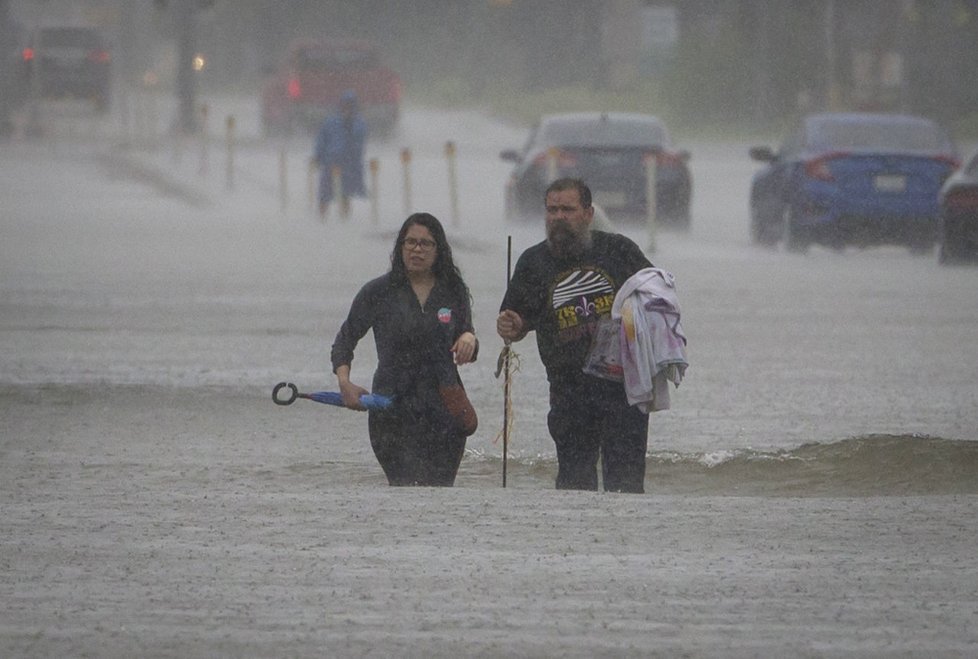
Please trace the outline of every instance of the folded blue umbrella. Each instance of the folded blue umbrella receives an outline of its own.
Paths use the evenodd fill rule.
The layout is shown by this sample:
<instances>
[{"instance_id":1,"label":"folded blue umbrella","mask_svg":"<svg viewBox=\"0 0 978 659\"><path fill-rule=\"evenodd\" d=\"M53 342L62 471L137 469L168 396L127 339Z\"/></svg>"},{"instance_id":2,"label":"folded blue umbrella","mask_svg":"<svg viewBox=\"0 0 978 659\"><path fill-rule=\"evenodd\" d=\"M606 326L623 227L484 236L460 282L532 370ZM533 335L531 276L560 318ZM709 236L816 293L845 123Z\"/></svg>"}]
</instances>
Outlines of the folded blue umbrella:
<instances>
[{"instance_id":1,"label":"folded blue umbrella","mask_svg":"<svg viewBox=\"0 0 978 659\"><path fill-rule=\"evenodd\" d=\"M275 403L281 405L289 405L301 398L334 406L345 407L341 393L333 391L322 391L310 393L300 393L293 383L281 382L274 387L272 397ZM360 403L367 409L384 409L390 406L393 401L390 397L372 393L360 395ZM279 393L283 388L288 388L291 393L290 398L280 398Z\"/></svg>"}]
</instances>

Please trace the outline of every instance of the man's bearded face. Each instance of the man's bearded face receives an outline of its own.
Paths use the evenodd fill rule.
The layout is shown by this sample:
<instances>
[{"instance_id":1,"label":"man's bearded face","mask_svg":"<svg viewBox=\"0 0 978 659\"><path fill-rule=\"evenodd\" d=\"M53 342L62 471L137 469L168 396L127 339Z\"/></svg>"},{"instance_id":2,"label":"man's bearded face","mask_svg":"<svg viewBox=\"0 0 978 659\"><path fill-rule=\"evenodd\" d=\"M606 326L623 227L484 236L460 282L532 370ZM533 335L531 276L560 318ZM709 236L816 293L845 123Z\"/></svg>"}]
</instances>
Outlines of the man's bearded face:
<instances>
[{"instance_id":1,"label":"man's bearded face","mask_svg":"<svg viewBox=\"0 0 978 659\"><path fill-rule=\"evenodd\" d=\"M591 224L593 216L593 207L582 208L577 189L568 190L553 191L548 194L546 200L546 220L547 242L552 252L559 257L566 257L583 253L591 244Z\"/></svg>"}]
</instances>

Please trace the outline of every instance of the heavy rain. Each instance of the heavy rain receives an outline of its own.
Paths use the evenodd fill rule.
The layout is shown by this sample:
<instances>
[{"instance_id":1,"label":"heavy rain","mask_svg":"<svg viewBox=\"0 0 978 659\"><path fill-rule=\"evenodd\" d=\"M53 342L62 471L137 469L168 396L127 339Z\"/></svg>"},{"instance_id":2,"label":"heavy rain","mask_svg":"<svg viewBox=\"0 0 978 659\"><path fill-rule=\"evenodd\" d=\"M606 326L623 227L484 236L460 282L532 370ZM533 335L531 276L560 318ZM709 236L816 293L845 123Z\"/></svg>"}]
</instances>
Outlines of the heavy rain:
<instances>
[{"instance_id":1,"label":"heavy rain","mask_svg":"<svg viewBox=\"0 0 978 659\"><path fill-rule=\"evenodd\" d=\"M470 0L458 1L0 0L0 126L0 654L7 656L968 656L976 651L978 496L978 266L941 263L939 244L759 244L751 228L751 185L764 164L749 157L752 146L778 150L791 125L807 113L842 111L914 115L932 120L951 137L957 164L978 149L978 5L964 0L880 2ZM690 366L668 409L651 415L645 495L555 491L556 455L547 425L548 383L533 338L516 343L509 413L495 361L503 345L495 326L511 260L544 237L543 216L511 214L514 165L499 154L523 149L538 118L564 112L643 113L658 116L687 160L692 183L687 228L670 226L654 213L608 213L609 227L634 240L657 266L675 274ZM458 370L479 417L453 488L390 488L372 452L365 414L303 400L285 408L272 403L272 386L286 380L304 391L337 390L329 348L360 286L387 270L398 227L415 210L439 217L472 295L479 358ZM358 40L396 77L384 102L398 105L394 121L371 117L365 156L366 195L319 216L312 156L320 116L283 115L290 46L308 39ZM107 65L107 77L80 89L81 67L53 81L38 74L50 29L87 29L100 38L77 67ZM352 378L368 386L378 359L369 336L357 347Z\"/></svg>"}]
</instances>

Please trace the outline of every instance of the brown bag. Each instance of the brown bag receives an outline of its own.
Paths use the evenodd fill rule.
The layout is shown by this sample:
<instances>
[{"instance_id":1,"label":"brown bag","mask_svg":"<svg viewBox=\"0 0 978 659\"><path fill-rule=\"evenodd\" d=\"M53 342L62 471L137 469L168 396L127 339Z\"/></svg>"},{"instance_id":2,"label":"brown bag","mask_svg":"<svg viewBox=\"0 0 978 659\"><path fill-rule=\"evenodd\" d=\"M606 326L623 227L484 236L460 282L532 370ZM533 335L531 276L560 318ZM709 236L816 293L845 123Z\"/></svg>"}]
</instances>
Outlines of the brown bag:
<instances>
[{"instance_id":1,"label":"brown bag","mask_svg":"<svg viewBox=\"0 0 978 659\"><path fill-rule=\"evenodd\" d=\"M477 414L471 404L463 387L459 384L439 387L439 393L445 407L456 422L459 430L464 436L468 437L476 431L478 424Z\"/></svg>"}]
</instances>

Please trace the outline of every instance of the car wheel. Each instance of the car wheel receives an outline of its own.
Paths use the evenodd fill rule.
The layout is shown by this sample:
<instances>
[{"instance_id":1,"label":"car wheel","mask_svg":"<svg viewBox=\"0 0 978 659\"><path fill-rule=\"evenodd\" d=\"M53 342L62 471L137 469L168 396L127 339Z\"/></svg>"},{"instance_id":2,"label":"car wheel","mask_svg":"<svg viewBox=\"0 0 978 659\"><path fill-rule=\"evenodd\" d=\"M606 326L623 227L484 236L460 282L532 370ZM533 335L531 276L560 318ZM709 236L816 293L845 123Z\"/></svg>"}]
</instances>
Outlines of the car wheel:
<instances>
[{"instance_id":1,"label":"car wheel","mask_svg":"<svg viewBox=\"0 0 978 659\"><path fill-rule=\"evenodd\" d=\"M775 247L782 237L782 225L781 218L775 218L779 221L771 222L771 214L762 212L763 205L755 200L753 190L749 206L750 224L750 236L752 244L767 247Z\"/></svg>"},{"instance_id":2,"label":"car wheel","mask_svg":"<svg viewBox=\"0 0 978 659\"><path fill-rule=\"evenodd\" d=\"M938 260L940 264L951 265L959 263L965 258L960 244L956 240L953 232L949 233L945 225L938 241Z\"/></svg>"},{"instance_id":3,"label":"car wheel","mask_svg":"<svg viewBox=\"0 0 978 659\"><path fill-rule=\"evenodd\" d=\"M804 253L807 251L811 241L809 233L805 228L798 226L794 219L790 206L785 208L783 216L783 227L785 242L785 246L788 251L796 253Z\"/></svg>"},{"instance_id":4,"label":"car wheel","mask_svg":"<svg viewBox=\"0 0 978 659\"><path fill-rule=\"evenodd\" d=\"M764 223L757 216L752 216L750 227L750 232L752 244L767 247L774 247L780 239L780 233L769 223Z\"/></svg>"}]
</instances>

